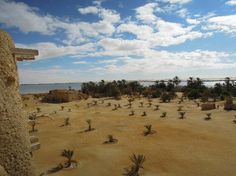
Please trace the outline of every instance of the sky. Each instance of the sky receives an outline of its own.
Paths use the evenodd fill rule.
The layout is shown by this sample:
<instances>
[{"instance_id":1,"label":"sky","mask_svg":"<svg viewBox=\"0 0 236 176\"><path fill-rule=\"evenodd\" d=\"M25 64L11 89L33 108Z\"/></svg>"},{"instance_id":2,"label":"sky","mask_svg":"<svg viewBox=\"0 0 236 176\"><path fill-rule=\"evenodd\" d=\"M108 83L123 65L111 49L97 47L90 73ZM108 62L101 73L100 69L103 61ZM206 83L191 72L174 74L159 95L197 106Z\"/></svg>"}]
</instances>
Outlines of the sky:
<instances>
[{"instance_id":1,"label":"sky","mask_svg":"<svg viewBox=\"0 0 236 176\"><path fill-rule=\"evenodd\" d=\"M123 79L130 80L152 80L172 78L176 75L183 79L190 77L213 78L236 77L236 0L59 0L10 0L0 0L0 28L10 33L14 40L16 47L39 49L39 54L34 61L17 62L21 83L47 83L74 82Z\"/></svg>"}]
</instances>

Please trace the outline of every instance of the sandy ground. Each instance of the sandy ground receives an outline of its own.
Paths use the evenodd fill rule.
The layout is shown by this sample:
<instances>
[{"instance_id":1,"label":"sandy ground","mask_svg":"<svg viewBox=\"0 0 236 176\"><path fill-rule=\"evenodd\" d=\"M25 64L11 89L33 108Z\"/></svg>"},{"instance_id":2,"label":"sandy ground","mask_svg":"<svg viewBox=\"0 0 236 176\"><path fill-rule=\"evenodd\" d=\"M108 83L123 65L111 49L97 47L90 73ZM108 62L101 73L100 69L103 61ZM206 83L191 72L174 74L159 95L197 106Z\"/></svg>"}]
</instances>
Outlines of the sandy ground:
<instances>
[{"instance_id":1,"label":"sandy ground","mask_svg":"<svg viewBox=\"0 0 236 176\"><path fill-rule=\"evenodd\" d=\"M128 102L126 97L121 100L105 100L104 105L99 102L97 106L87 107L87 103L91 103L94 99L91 99L61 104L51 104L34 102L29 100L23 102L29 106L25 108L26 115L36 110L39 106L42 112L37 114L43 114L47 116L38 118L36 128L39 131L35 134L39 137L41 148L33 153L33 159L37 168L39 173L47 170L60 163L64 162L66 159L60 156L63 149L70 149L75 151L74 159L78 161L78 167L73 169L64 170L50 175L61 176L121 176L125 168L130 166L129 156L133 154L141 154L145 155L146 159L141 175L148 176L236 176L236 126L233 122L236 112L228 112L224 111L222 105L219 110L205 111L201 111L193 101L186 100L182 103L183 109L186 113L186 119L180 120L177 108L177 100L174 100L170 103L160 103L158 99L153 99L152 105L159 104L161 109L154 112L154 106L148 108L148 99L134 100L132 109L136 112L134 116L129 116L131 110L125 106ZM144 126L148 124L152 124L155 134L147 136L143 136ZM112 134L119 142L115 144L103 144L108 134ZM81 132L89 127L86 122L87 118L92 120L92 126L96 130L89 132ZM212 112L212 120L208 121L203 120L207 112ZM59 127L65 122L63 121L69 116L71 125L63 127ZM114 105L119 103L123 108L113 111ZM159 118L163 111L168 113L166 118ZM139 107L139 101L144 101L144 108ZM144 110L148 113L146 117L141 116ZM106 107L108 102L111 102L112 107ZM62 105L66 107L62 112L61 108ZM67 112L70 107L71 112ZM52 113L56 110L56 114Z\"/></svg>"}]
</instances>

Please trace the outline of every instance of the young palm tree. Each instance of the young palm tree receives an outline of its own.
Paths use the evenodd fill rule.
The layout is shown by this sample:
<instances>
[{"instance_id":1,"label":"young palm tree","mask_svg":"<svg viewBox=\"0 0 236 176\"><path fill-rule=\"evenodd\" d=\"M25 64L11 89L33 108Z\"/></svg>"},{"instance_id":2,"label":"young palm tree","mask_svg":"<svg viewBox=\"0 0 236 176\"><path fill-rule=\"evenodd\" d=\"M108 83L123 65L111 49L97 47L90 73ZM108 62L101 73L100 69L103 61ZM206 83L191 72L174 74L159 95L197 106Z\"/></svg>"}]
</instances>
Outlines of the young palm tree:
<instances>
[{"instance_id":1,"label":"young palm tree","mask_svg":"<svg viewBox=\"0 0 236 176\"><path fill-rule=\"evenodd\" d=\"M114 108L111 110L117 110L118 108L117 104L114 104Z\"/></svg>"},{"instance_id":2,"label":"young palm tree","mask_svg":"<svg viewBox=\"0 0 236 176\"><path fill-rule=\"evenodd\" d=\"M87 108L90 108L91 103L87 103Z\"/></svg>"},{"instance_id":3,"label":"young palm tree","mask_svg":"<svg viewBox=\"0 0 236 176\"><path fill-rule=\"evenodd\" d=\"M74 152L73 150L68 150L64 149L61 155L62 156L66 158L67 158L67 160L65 164L66 164L66 168L70 167L72 162L72 159Z\"/></svg>"},{"instance_id":4,"label":"young palm tree","mask_svg":"<svg viewBox=\"0 0 236 176\"><path fill-rule=\"evenodd\" d=\"M128 108L131 108L132 107L132 103L131 102L128 104Z\"/></svg>"},{"instance_id":5,"label":"young palm tree","mask_svg":"<svg viewBox=\"0 0 236 176\"><path fill-rule=\"evenodd\" d=\"M143 164L145 161L145 157L144 155L140 155L136 156L134 153L131 157L130 155L130 159L132 163L132 164L130 168L125 168L124 171L125 169L125 173L122 175L127 176L140 176L140 169L144 169Z\"/></svg>"},{"instance_id":6,"label":"young palm tree","mask_svg":"<svg viewBox=\"0 0 236 176\"><path fill-rule=\"evenodd\" d=\"M147 116L146 110L145 112L144 110L142 116Z\"/></svg>"},{"instance_id":7,"label":"young palm tree","mask_svg":"<svg viewBox=\"0 0 236 176\"><path fill-rule=\"evenodd\" d=\"M107 138L108 140L103 143L106 144L116 143L118 140L113 137L113 135L108 135Z\"/></svg>"},{"instance_id":8,"label":"young palm tree","mask_svg":"<svg viewBox=\"0 0 236 176\"><path fill-rule=\"evenodd\" d=\"M186 117L184 117L186 113L187 112L179 112L180 116L179 120L180 119L184 119Z\"/></svg>"},{"instance_id":9,"label":"young palm tree","mask_svg":"<svg viewBox=\"0 0 236 176\"><path fill-rule=\"evenodd\" d=\"M161 116L159 117L164 118L165 118L167 114L167 112L163 112Z\"/></svg>"},{"instance_id":10,"label":"young palm tree","mask_svg":"<svg viewBox=\"0 0 236 176\"><path fill-rule=\"evenodd\" d=\"M86 121L88 125L88 129L85 131L90 131L94 130L94 127L93 129L91 125L92 121L89 119Z\"/></svg>"},{"instance_id":11,"label":"young palm tree","mask_svg":"<svg viewBox=\"0 0 236 176\"><path fill-rule=\"evenodd\" d=\"M150 101L148 104L148 107L151 107L152 105L152 103Z\"/></svg>"},{"instance_id":12,"label":"young palm tree","mask_svg":"<svg viewBox=\"0 0 236 176\"><path fill-rule=\"evenodd\" d=\"M97 101L95 100L93 102L95 107L97 105Z\"/></svg>"},{"instance_id":13,"label":"young palm tree","mask_svg":"<svg viewBox=\"0 0 236 176\"><path fill-rule=\"evenodd\" d=\"M206 116L208 116L203 119L207 120L211 120L211 113L206 113Z\"/></svg>"},{"instance_id":14,"label":"young palm tree","mask_svg":"<svg viewBox=\"0 0 236 176\"><path fill-rule=\"evenodd\" d=\"M178 106L177 112L178 111L182 111L183 106Z\"/></svg>"},{"instance_id":15,"label":"young palm tree","mask_svg":"<svg viewBox=\"0 0 236 176\"><path fill-rule=\"evenodd\" d=\"M32 120L36 120L37 116L36 117L36 113L32 113L34 114L29 115L29 119Z\"/></svg>"},{"instance_id":16,"label":"young palm tree","mask_svg":"<svg viewBox=\"0 0 236 176\"><path fill-rule=\"evenodd\" d=\"M134 110L132 110L129 115L129 116L133 116L134 114Z\"/></svg>"},{"instance_id":17,"label":"young palm tree","mask_svg":"<svg viewBox=\"0 0 236 176\"><path fill-rule=\"evenodd\" d=\"M155 132L153 129L152 131L152 125L145 125L144 127L146 128L146 132L145 130L143 134L146 136L149 135L156 133Z\"/></svg>"},{"instance_id":18,"label":"young palm tree","mask_svg":"<svg viewBox=\"0 0 236 176\"><path fill-rule=\"evenodd\" d=\"M159 110L159 105L155 105L156 108L153 110L156 110L154 111Z\"/></svg>"},{"instance_id":19,"label":"young palm tree","mask_svg":"<svg viewBox=\"0 0 236 176\"><path fill-rule=\"evenodd\" d=\"M61 106L61 110L63 111L64 110L64 106Z\"/></svg>"},{"instance_id":20,"label":"young palm tree","mask_svg":"<svg viewBox=\"0 0 236 176\"><path fill-rule=\"evenodd\" d=\"M38 114L39 113L41 112L41 108L36 108Z\"/></svg>"},{"instance_id":21,"label":"young palm tree","mask_svg":"<svg viewBox=\"0 0 236 176\"><path fill-rule=\"evenodd\" d=\"M69 123L70 119L68 116L67 118L65 118L64 122L64 126L66 126L70 125L70 121Z\"/></svg>"}]
</instances>

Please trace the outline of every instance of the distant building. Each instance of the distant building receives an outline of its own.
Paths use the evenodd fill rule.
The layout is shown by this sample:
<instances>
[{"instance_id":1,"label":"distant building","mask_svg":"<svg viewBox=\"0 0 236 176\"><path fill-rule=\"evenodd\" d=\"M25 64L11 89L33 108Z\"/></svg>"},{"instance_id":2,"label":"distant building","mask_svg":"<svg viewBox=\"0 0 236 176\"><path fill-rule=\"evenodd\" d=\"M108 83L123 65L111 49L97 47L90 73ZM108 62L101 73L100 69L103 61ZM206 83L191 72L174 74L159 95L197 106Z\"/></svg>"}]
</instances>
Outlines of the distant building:
<instances>
[{"instance_id":1,"label":"distant building","mask_svg":"<svg viewBox=\"0 0 236 176\"><path fill-rule=\"evenodd\" d=\"M231 110L236 110L236 104L233 103L233 99L231 98L227 98L225 104L224 105L224 109L228 111Z\"/></svg>"},{"instance_id":2,"label":"distant building","mask_svg":"<svg viewBox=\"0 0 236 176\"><path fill-rule=\"evenodd\" d=\"M71 89L67 90L65 89L63 90L50 90L48 94L45 96L44 101L53 103L57 103L68 102L79 100L85 98L85 95L79 91L77 90Z\"/></svg>"},{"instance_id":3,"label":"distant building","mask_svg":"<svg viewBox=\"0 0 236 176\"><path fill-rule=\"evenodd\" d=\"M216 105L215 104L211 104L207 103L206 104L202 104L201 106L201 110L204 111L216 109Z\"/></svg>"}]
</instances>

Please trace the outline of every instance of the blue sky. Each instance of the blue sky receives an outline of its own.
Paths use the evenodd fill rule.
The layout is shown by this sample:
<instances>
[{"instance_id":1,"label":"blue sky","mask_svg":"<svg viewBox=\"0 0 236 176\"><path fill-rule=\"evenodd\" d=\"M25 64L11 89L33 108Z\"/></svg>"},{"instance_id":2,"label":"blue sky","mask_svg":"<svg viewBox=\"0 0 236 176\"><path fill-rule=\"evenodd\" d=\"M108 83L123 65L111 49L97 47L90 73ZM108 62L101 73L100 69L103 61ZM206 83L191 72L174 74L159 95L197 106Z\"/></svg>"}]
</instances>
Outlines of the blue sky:
<instances>
[{"instance_id":1,"label":"blue sky","mask_svg":"<svg viewBox=\"0 0 236 176\"><path fill-rule=\"evenodd\" d=\"M171 78L177 75L183 79L191 76L204 78L232 77L236 76L236 0L137 0L66 0L62 1L54 0L41 1L35 0L9 1L0 0L0 27L10 33L14 40L17 47L38 49L40 54L35 61L18 62L21 83L41 83L70 82L124 79L130 80L147 79L158 79Z\"/></svg>"}]
</instances>

